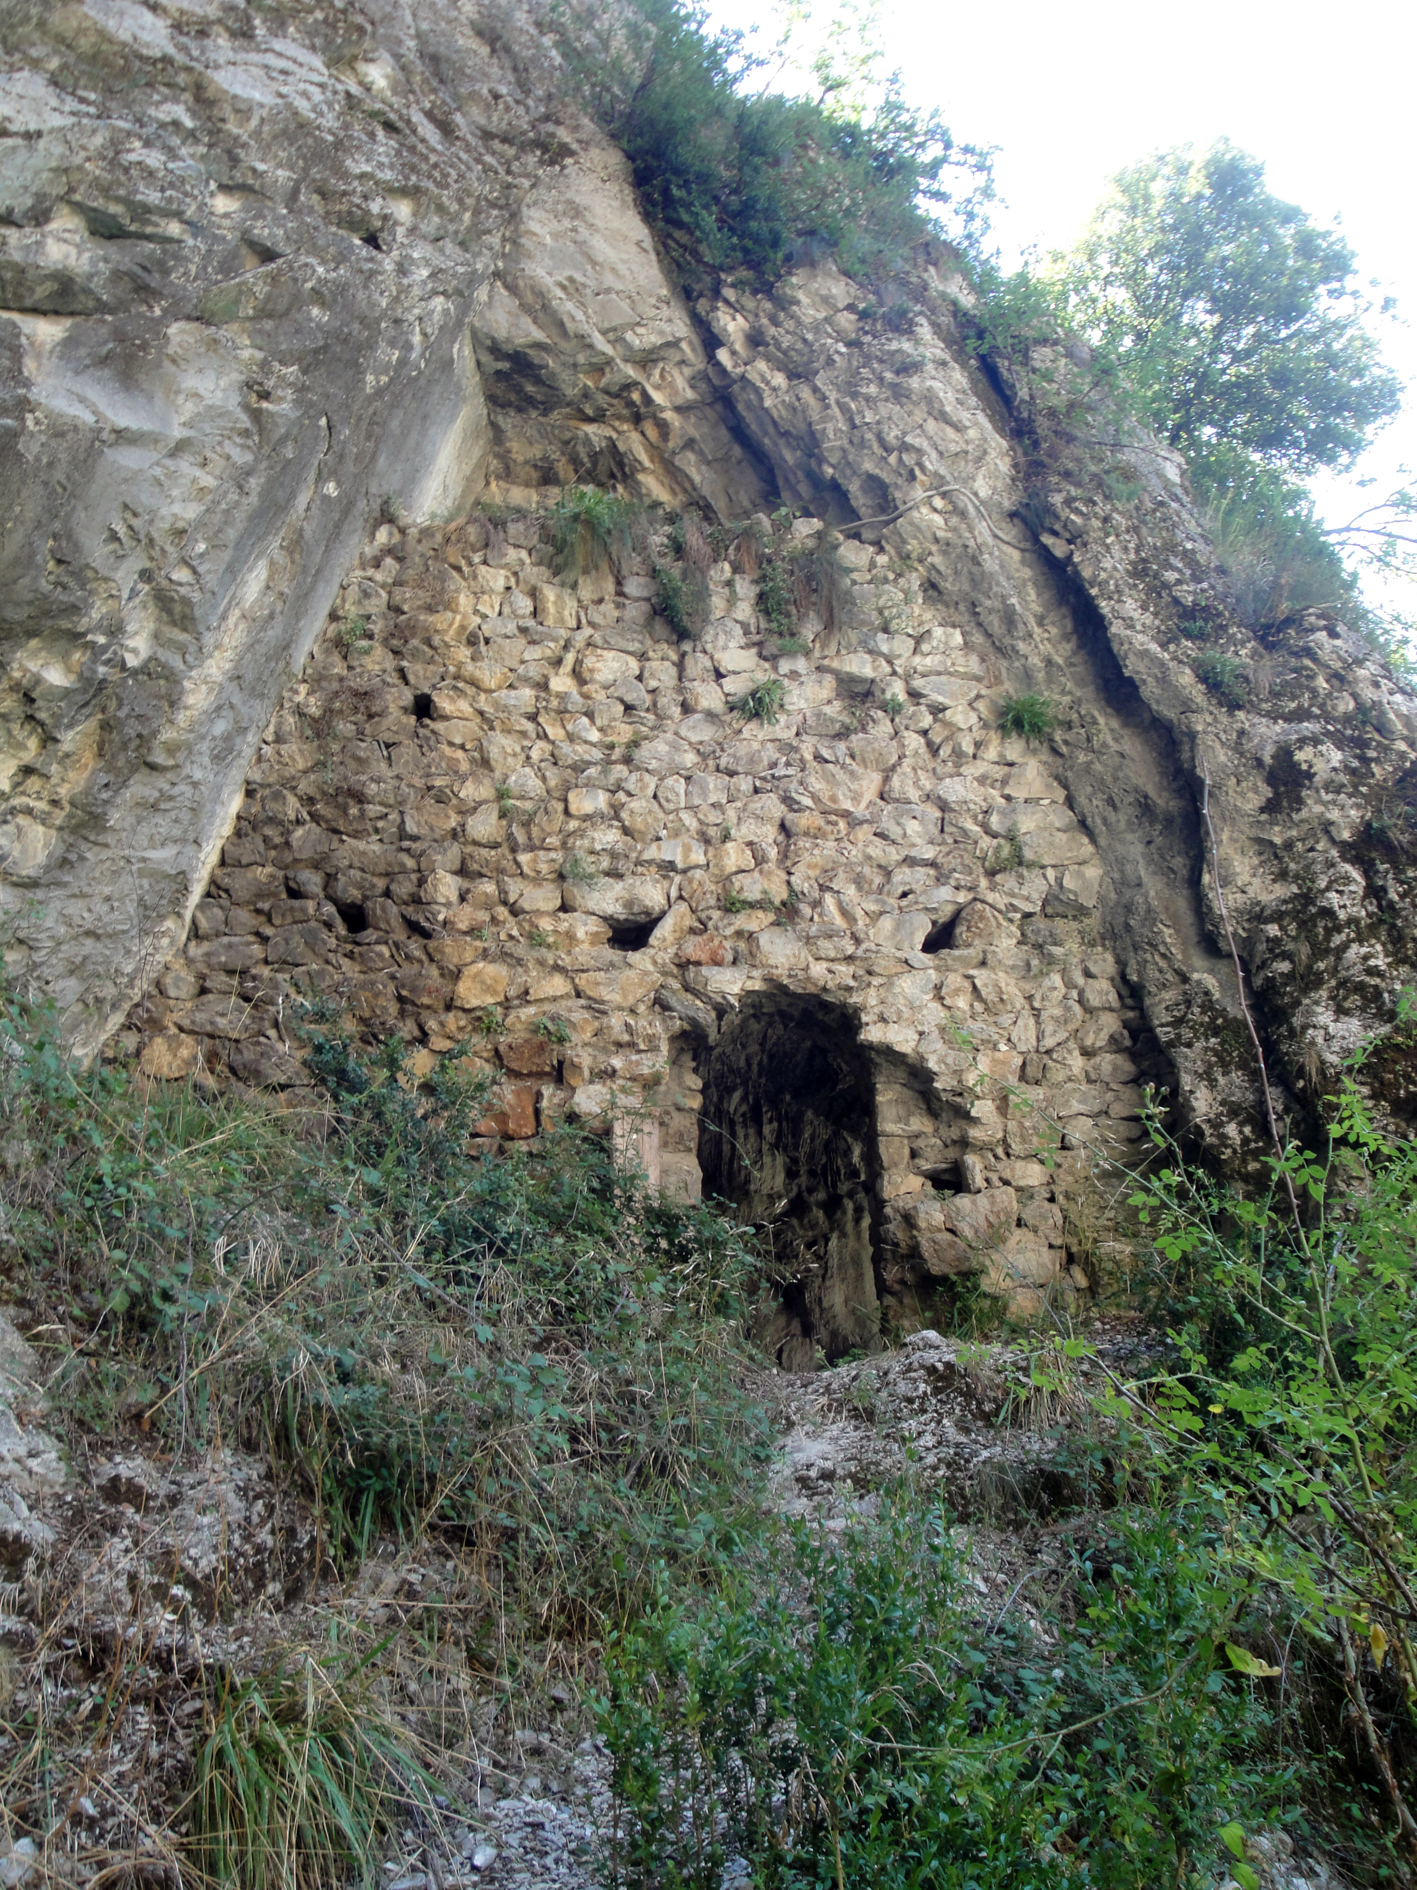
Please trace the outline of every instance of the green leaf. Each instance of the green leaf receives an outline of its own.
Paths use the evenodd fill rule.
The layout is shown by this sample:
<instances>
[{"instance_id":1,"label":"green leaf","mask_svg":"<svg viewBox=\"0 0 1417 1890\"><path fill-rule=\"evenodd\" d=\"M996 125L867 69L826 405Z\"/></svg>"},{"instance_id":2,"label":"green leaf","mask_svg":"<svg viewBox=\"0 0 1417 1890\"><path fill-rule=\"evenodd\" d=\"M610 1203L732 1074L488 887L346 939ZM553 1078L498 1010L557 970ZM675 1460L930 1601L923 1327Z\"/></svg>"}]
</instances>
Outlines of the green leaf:
<instances>
[{"instance_id":1,"label":"green leaf","mask_svg":"<svg viewBox=\"0 0 1417 1890\"><path fill-rule=\"evenodd\" d=\"M1225 1648L1234 1669L1250 1677L1279 1677L1283 1670L1263 1661L1242 1647L1226 1642Z\"/></svg>"},{"instance_id":2,"label":"green leaf","mask_svg":"<svg viewBox=\"0 0 1417 1890\"><path fill-rule=\"evenodd\" d=\"M1221 1841L1236 1859L1244 1860L1244 1835L1242 1826L1237 1822L1232 1821L1221 1828L1217 1835Z\"/></svg>"},{"instance_id":3,"label":"green leaf","mask_svg":"<svg viewBox=\"0 0 1417 1890\"><path fill-rule=\"evenodd\" d=\"M1234 1867L1232 1873L1241 1890L1260 1890L1260 1879L1251 1866L1243 1862L1237 1862Z\"/></svg>"}]
</instances>

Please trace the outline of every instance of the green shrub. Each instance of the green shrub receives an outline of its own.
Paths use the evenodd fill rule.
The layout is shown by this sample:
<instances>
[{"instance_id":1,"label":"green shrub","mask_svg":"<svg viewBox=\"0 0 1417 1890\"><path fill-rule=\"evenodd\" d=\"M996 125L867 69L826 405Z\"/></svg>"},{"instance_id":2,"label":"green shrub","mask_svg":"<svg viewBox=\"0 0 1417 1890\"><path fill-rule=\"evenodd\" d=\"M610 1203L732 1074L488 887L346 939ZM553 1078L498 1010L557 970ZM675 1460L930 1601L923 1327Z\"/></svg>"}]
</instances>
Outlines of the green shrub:
<instances>
[{"instance_id":1,"label":"green shrub","mask_svg":"<svg viewBox=\"0 0 1417 1890\"><path fill-rule=\"evenodd\" d=\"M604 569L612 563L623 566L634 550L636 537L645 535L645 509L595 486L573 486L564 488L551 512L554 534L554 554L559 575L572 578Z\"/></svg>"},{"instance_id":2,"label":"green shrub","mask_svg":"<svg viewBox=\"0 0 1417 1890\"><path fill-rule=\"evenodd\" d=\"M791 570L784 559L773 558L760 571L757 604L760 619L766 632L780 642L794 640L797 620L796 588Z\"/></svg>"},{"instance_id":3,"label":"green shrub","mask_svg":"<svg viewBox=\"0 0 1417 1890\"><path fill-rule=\"evenodd\" d=\"M563 880L572 884L590 884L603 876L599 868L579 853L572 853L565 858L560 869L560 875Z\"/></svg>"},{"instance_id":4,"label":"green shrub","mask_svg":"<svg viewBox=\"0 0 1417 1890\"><path fill-rule=\"evenodd\" d=\"M635 1889L718 1890L726 1860L737 1854L764 1890L869 1884L875 1890L974 1890L981 1885L1148 1890L1159 1884L1217 1885L1229 1872L1217 1828L1229 1821L1251 1828L1282 1803L1289 1773L1269 1752L1270 1699L1234 1671L1218 1640L1237 1617L1221 1517L1194 1496L1160 1515L1129 1508L1101 1520L1050 1601L1036 1584L1032 1607L1046 1610L1042 1632L1031 1630L1003 1594L983 1606L959 1570L948 1516L905 1491L834 1541L801 1523L700 1605L664 1598L611 1640L599 1724L611 1755L615 1811L614 1883Z\"/></svg>"},{"instance_id":5,"label":"green shrub","mask_svg":"<svg viewBox=\"0 0 1417 1890\"><path fill-rule=\"evenodd\" d=\"M141 1094L118 1069L70 1066L47 1015L10 1001L0 1014L0 1147L30 1152L0 1172L5 1212L25 1258L27 1286L94 1340L58 1358L55 1401L91 1432L118 1435L136 1393L160 1444L224 1442L275 1452L303 1482L316 1507L323 1549L349 1565L384 1531L412 1536L433 1520L455 1531L496 1569L501 1605L535 1623L609 1619L656 1565L697 1563L736 1527L736 1504L762 1448L765 1421L734 1374L757 1263L747 1237L705 1208L665 1203L617 1166L609 1143L567 1128L546 1136L535 1151L486 1160L468 1149L487 1104L486 1079L453 1054L414 1086L397 1038L370 1058L318 1010L304 1026L315 1104L278 1111L168 1084Z\"/></svg>"},{"instance_id":6,"label":"green shrub","mask_svg":"<svg viewBox=\"0 0 1417 1890\"><path fill-rule=\"evenodd\" d=\"M538 1018L534 1027L534 1034L546 1041L558 1044L565 1044L571 1042L571 1029L563 1018L551 1016Z\"/></svg>"},{"instance_id":7,"label":"green shrub","mask_svg":"<svg viewBox=\"0 0 1417 1890\"><path fill-rule=\"evenodd\" d=\"M1347 1870L1358 1881L1390 1881L1395 1873L1380 1831L1408 1818L1417 1766L1417 1655L1411 1600L1417 1586L1417 1141L1378 1130L1360 1086L1393 1060L1411 1058L1413 1006L1408 996L1385 1038L1361 1051L1326 1104L1333 1123L1320 1153L1290 1144L1272 1158L1264 1185L1245 1193L1184 1166L1158 1129L1155 1176L1131 1195L1154 1248L1158 1308L1179 1342L1173 1368L1141 1388L1110 1373L1109 1413L1121 1450L1163 1472L1170 1488L1206 1487L1222 1508L1234 1566L1262 1577L1284 1618L1265 1642L1264 1661L1280 1667L1292 1717L1285 1732L1292 1751L1307 1753L1321 1810L1355 1849ZM1340 1715L1360 1733L1353 1743L1332 1737Z\"/></svg>"},{"instance_id":8,"label":"green shrub","mask_svg":"<svg viewBox=\"0 0 1417 1890\"><path fill-rule=\"evenodd\" d=\"M708 589L701 573L693 571L686 573L672 566L657 564L654 569L657 591L654 608L666 619L679 642L693 641L707 622L708 606Z\"/></svg>"},{"instance_id":9,"label":"green shrub","mask_svg":"<svg viewBox=\"0 0 1417 1890\"><path fill-rule=\"evenodd\" d=\"M1031 743L1043 740L1052 732L1056 722L1055 708L1049 698L1039 694L1026 694L1006 699L1000 707L999 727L1004 734L1014 737L1021 737Z\"/></svg>"}]
</instances>

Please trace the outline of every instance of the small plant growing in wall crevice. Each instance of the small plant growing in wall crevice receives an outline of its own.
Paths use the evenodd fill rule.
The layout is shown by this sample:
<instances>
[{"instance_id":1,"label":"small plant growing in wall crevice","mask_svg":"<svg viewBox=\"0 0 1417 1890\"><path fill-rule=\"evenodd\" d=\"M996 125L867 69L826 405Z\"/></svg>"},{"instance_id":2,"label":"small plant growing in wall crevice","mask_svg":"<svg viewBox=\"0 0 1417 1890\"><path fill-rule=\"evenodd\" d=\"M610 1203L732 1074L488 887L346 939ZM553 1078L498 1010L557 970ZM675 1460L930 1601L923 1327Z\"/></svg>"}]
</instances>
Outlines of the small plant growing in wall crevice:
<instances>
[{"instance_id":1,"label":"small plant growing in wall crevice","mask_svg":"<svg viewBox=\"0 0 1417 1890\"><path fill-rule=\"evenodd\" d=\"M572 486L565 488L551 510L556 564L560 576L576 578L614 564L617 568L626 564L648 529L645 508L595 486Z\"/></svg>"},{"instance_id":2,"label":"small plant growing in wall crevice","mask_svg":"<svg viewBox=\"0 0 1417 1890\"><path fill-rule=\"evenodd\" d=\"M757 719L767 723L776 723L785 693L785 686L781 679L769 676L740 698L738 710L745 720Z\"/></svg>"},{"instance_id":3,"label":"small plant growing in wall crevice","mask_svg":"<svg viewBox=\"0 0 1417 1890\"><path fill-rule=\"evenodd\" d=\"M1005 699L1000 709L999 728L1006 736L1021 738L1031 743L1043 741L1056 727L1056 710L1050 698L1042 694L1030 693Z\"/></svg>"},{"instance_id":4,"label":"small plant growing in wall crevice","mask_svg":"<svg viewBox=\"0 0 1417 1890\"><path fill-rule=\"evenodd\" d=\"M657 564L653 570L658 590L655 601L656 610L668 622L678 641L688 642L695 639L707 621L708 599L707 583L702 573L691 570L687 573L674 566Z\"/></svg>"},{"instance_id":5,"label":"small plant growing in wall crevice","mask_svg":"<svg viewBox=\"0 0 1417 1890\"><path fill-rule=\"evenodd\" d=\"M1243 665L1237 657L1213 651L1200 658L1194 666L1196 675L1206 688L1228 707L1235 709L1242 708L1249 699L1249 679Z\"/></svg>"},{"instance_id":6,"label":"small plant growing in wall crevice","mask_svg":"<svg viewBox=\"0 0 1417 1890\"><path fill-rule=\"evenodd\" d=\"M374 646L369 634L369 624L366 617L352 613L341 620L336 633L342 650L347 654L367 654Z\"/></svg>"}]
</instances>

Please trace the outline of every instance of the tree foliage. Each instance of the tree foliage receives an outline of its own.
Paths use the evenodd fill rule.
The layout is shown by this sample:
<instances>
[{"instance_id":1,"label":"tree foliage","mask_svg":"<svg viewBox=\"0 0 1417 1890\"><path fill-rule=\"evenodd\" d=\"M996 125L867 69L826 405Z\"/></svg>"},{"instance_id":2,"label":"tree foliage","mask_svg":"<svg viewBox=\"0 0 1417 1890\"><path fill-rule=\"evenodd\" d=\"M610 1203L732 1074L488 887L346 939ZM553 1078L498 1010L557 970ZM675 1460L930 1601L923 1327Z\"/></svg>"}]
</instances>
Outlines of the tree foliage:
<instances>
[{"instance_id":1,"label":"tree foliage","mask_svg":"<svg viewBox=\"0 0 1417 1890\"><path fill-rule=\"evenodd\" d=\"M1377 428L1399 410L1399 385L1364 323L1372 308L1356 280L1356 257L1338 232L1317 227L1304 212L1266 190L1263 165L1223 140L1199 158L1186 146L1124 170L1066 268L1071 306L1086 331L1114 347L1161 434L1214 480L1233 475L1235 456L1296 478L1350 465Z\"/></svg>"}]
</instances>

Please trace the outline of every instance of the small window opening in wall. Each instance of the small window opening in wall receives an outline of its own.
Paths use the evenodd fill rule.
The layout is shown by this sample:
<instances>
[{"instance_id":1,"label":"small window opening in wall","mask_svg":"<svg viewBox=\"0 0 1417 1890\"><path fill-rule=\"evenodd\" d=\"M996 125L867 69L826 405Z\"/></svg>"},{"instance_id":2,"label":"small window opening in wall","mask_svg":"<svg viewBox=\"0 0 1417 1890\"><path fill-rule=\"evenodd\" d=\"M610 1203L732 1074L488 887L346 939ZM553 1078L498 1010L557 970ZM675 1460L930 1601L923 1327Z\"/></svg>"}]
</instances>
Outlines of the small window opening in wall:
<instances>
[{"instance_id":1,"label":"small window opening in wall","mask_svg":"<svg viewBox=\"0 0 1417 1890\"><path fill-rule=\"evenodd\" d=\"M365 906L361 903L334 901L335 908L350 934L357 934L368 929Z\"/></svg>"},{"instance_id":2,"label":"small window opening in wall","mask_svg":"<svg viewBox=\"0 0 1417 1890\"><path fill-rule=\"evenodd\" d=\"M422 721L431 719L433 710L432 693L416 693L414 697L414 712L417 720Z\"/></svg>"},{"instance_id":3,"label":"small window opening in wall","mask_svg":"<svg viewBox=\"0 0 1417 1890\"><path fill-rule=\"evenodd\" d=\"M611 925L610 944L612 948L629 952L647 948L658 921L650 920L640 923Z\"/></svg>"},{"instance_id":4,"label":"small window opening in wall","mask_svg":"<svg viewBox=\"0 0 1417 1890\"><path fill-rule=\"evenodd\" d=\"M933 926L920 947L921 951L928 954L933 954L949 948L951 941L955 922L953 918L946 921L942 921Z\"/></svg>"},{"instance_id":5,"label":"small window opening in wall","mask_svg":"<svg viewBox=\"0 0 1417 1890\"><path fill-rule=\"evenodd\" d=\"M359 239L365 246L382 253L383 245L378 232L371 229Z\"/></svg>"},{"instance_id":6,"label":"small window opening in wall","mask_svg":"<svg viewBox=\"0 0 1417 1890\"><path fill-rule=\"evenodd\" d=\"M958 1161L951 1161L923 1170L925 1176L936 1191L953 1194L963 1190L963 1178Z\"/></svg>"}]
</instances>

